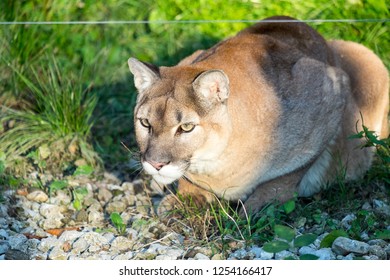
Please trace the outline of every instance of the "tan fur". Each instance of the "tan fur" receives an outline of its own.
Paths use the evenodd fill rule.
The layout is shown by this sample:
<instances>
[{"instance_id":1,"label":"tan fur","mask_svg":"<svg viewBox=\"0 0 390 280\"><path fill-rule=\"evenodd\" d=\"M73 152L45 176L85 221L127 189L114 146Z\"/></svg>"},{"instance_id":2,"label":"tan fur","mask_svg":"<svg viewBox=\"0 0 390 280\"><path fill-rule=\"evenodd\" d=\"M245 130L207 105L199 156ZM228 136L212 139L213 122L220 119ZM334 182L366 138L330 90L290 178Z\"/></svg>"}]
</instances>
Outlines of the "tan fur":
<instances>
[{"instance_id":1,"label":"tan fur","mask_svg":"<svg viewBox=\"0 0 390 280\"><path fill-rule=\"evenodd\" d=\"M304 23L271 23L266 20L251 27L205 51L198 51L183 60L176 66L159 68L140 62L133 58L129 59L129 67L135 78L135 84L139 92L135 113L136 136L145 170L158 182L168 184L179 179L179 192L197 196L197 200L211 202L214 195L232 200L242 199L249 211L257 211L266 203L273 199L284 201L292 197L295 191L304 196L313 195L328 181L334 180L340 166L346 168L347 180L361 177L371 165L374 151L357 149L362 140L347 140L348 136L356 133L356 123L361 129L363 115L364 124L383 138L388 136L389 86L388 73L380 59L366 48L355 43L342 41L326 41L314 30ZM183 123L194 129L188 132L182 130ZM289 19L286 17L274 17L273 19Z\"/></svg>"}]
</instances>

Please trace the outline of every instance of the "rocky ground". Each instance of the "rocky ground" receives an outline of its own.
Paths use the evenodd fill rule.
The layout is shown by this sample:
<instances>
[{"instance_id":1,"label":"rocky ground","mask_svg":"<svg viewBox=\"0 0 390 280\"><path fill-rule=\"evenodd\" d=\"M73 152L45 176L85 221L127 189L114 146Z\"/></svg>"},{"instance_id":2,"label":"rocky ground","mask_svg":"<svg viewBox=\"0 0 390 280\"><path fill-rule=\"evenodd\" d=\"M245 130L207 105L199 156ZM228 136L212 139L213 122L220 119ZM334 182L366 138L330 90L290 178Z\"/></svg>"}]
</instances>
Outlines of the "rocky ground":
<instances>
[{"instance_id":1,"label":"rocky ground","mask_svg":"<svg viewBox=\"0 0 390 280\"><path fill-rule=\"evenodd\" d=\"M298 258L302 255L310 254L325 260L362 258L372 260L383 260L390 259L390 244L382 239L371 239L363 233L359 241L344 237L338 237L330 248L320 248L321 240L327 236L327 232L322 233L311 245L298 248L292 248L275 254L264 251L261 244L247 245L244 241L236 240L229 243L229 248L222 250L206 241L195 240L182 232L178 232L158 219L155 214L155 208L161 198L160 193L145 187L144 181L120 182L113 174L106 173L99 180L82 177L68 179L66 188L59 187L49 195L41 189L7 190L3 195L5 202L0 205L0 259L48 259L52 260L99 259L117 259L124 260L135 259L260 259L264 260L273 259ZM388 201L374 199L363 204L363 208L372 211L380 211L383 215L390 216L390 209ZM110 217L110 213L119 213L125 226L121 229L114 225ZM356 216L350 213L338 221L341 227L347 228ZM297 230L302 233L311 229Z\"/></svg>"}]
</instances>

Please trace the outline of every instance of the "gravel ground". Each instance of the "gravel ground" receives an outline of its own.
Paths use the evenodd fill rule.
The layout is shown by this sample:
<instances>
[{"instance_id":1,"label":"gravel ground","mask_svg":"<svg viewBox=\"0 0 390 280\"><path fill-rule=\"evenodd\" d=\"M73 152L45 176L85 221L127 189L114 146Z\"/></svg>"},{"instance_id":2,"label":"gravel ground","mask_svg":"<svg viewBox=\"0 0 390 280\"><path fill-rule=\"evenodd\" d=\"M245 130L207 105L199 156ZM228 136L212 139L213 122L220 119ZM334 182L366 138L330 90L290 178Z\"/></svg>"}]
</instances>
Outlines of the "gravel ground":
<instances>
[{"instance_id":1,"label":"gravel ground","mask_svg":"<svg viewBox=\"0 0 390 280\"><path fill-rule=\"evenodd\" d=\"M328 233L323 233L309 246L287 250L274 254L264 251L261 246L253 245L246 247L244 242L232 242L226 254L207 243L194 240L176 232L158 219L155 214L155 207L161 199L160 192L144 188L143 181L121 182L111 174L105 173L104 178L97 180L81 177L69 179L68 183L75 191L82 186L85 191L80 206L74 203L77 193L67 190L58 190L50 196L38 188L24 191L6 191L3 195L7 202L0 204L0 259L42 259L58 260L67 259L71 260L82 259L118 259L122 260L151 259L163 260L182 259L259 259L263 260L276 259L283 259L287 257L299 258L300 255L310 254L325 260L353 259L357 257L370 260L383 260L390 259L390 244L382 239L370 240L363 234L360 241L338 236L331 248L320 248L320 242ZM374 200L364 204L363 208L379 211L390 217L390 207L386 201ZM119 213L127 227L120 235L110 221L110 215L113 211ZM342 227L347 228L356 217L351 213L338 221ZM36 178L38 174L33 174L32 179Z\"/></svg>"}]
</instances>

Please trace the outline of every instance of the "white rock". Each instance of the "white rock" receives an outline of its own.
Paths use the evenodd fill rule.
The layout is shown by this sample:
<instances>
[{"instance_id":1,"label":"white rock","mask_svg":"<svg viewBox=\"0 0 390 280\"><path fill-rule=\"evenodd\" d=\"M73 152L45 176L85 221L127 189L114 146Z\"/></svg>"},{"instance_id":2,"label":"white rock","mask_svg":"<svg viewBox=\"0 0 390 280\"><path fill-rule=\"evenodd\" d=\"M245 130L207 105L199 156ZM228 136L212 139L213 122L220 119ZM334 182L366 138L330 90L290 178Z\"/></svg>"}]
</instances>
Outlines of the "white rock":
<instances>
[{"instance_id":1,"label":"white rock","mask_svg":"<svg viewBox=\"0 0 390 280\"><path fill-rule=\"evenodd\" d=\"M0 228L7 229L8 227L8 223L6 219L2 217L0 217Z\"/></svg>"},{"instance_id":2,"label":"white rock","mask_svg":"<svg viewBox=\"0 0 390 280\"><path fill-rule=\"evenodd\" d=\"M369 202L365 202L362 207L363 210L372 210L372 206L371 205Z\"/></svg>"},{"instance_id":3,"label":"white rock","mask_svg":"<svg viewBox=\"0 0 390 280\"><path fill-rule=\"evenodd\" d=\"M9 247L8 243L4 241L0 241L0 255L4 254L8 251Z\"/></svg>"},{"instance_id":4,"label":"white rock","mask_svg":"<svg viewBox=\"0 0 390 280\"><path fill-rule=\"evenodd\" d=\"M378 259L385 260L386 260L387 256L387 254L386 252L381 246L377 245L371 245L369 248L369 253L378 257Z\"/></svg>"},{"instance_id":5,"label":"white rock","mask_svg":"<svg viewBox=\"0 0 390 280\"><path fill-rule=\"evenodd\" d=\"M41 202L46 202L48 199L49 198L47 194L41 190L37 190L32 192L26 195L27 199L32 200L30 201Z\"/></svg>"},{"instance_id":6,"label":"white rock","mask_svg":"<svg viewBox=\"0 0 390 280\"><path fill-rule=\"evenodd\" d=\"M285 250L280 252L279 252L275 254L275 259L278 260L282 260L288 257L295 257L295 256L292 252Z\"/></svg>"},{"instance_id":7,"label":"white rock","mask_svg":"<svg viewBox=\"0 0 390 280\"><path fill-rule=\"evenodd\" d=\"M103 208L100 203L100 202L94 199L89 199L88 201L89 205L88 203L88 208L87 210L88 212L93 211L103 212Z\"/></svg>"},{"instance_id":8,"label":"white rock","mask_svg":"<svg viewBox=\"0 0 390 280\"><path fill-rule=\"evenodd\" d=\"M176 257L176 259L180 257L184 254L184 250L180 249L169 249L166 253L166 254L171 256Z\"/></svg>"},{"instance_id":9,"label":"white rock","mask_svg":"<svg viewBox=\"0 0 390 280\"><path fill-rule=\"evenodd\" d=\"M134 206L136 203L136 196L132 194L125 194L124 200L125 199L128 206Z\"/></svg>"},{"instance_id":10,"label":"white rock","mask_svg":"<svg viewBox=\"0 0 390 280\"><path fill-rule=\"evenodd\" d=\"M223 260L224 258L223 259L223 254L221 253L217 253L219 254L214 254L216 255L212 256L211 260Z\"/></svg>"},{"instance_id":11,"label":"white rock","mask_svg":"<svg viewBox=\"0 0 390 280\"><path fill-rule=\"evenodd\" d=\"M55 236L49 236L49 237L41 239L41 241L38 246L38 249L43 252L47 252L48 251L54 247L59 245L60 242L58 240Z\"/></svg>"},{"instance_id":12,"label":"white rock","mask_svg":"<svg viewBox=\"0 0 390 280\"><path fill-rule=\"evenodd\" d=\"M132 240L136 240L138 237L138 233L135 229L131 228L127 228L126 230L126 234L128 238Z\"/></svg>"},{"instance_id":13,"label":"white rock","mask_svg":"<svg viewBox=\"0 0 390 280\"><path fill-rule=\"evenodd\" d=\"M265 254L268 252L266 252L261 248L256 246L252 246L250 249L250 251L254 253L255 254L255 258L259 258L263 255L261 254Z\"/></svg>"},{"instance_id":14,"label":"white rock","mask_svg":"<svg viewBox=\"0 0 390 280\"><path fill-rule=\"evenodd\" d=\"M369 241L370 238L367 232L365 231L363 231L360 235L360 237L362 241L367 241L365 242Z\"/></svg>"},{"instance_id":15,"label":"white rock","mask_svg":"<svg viewBox=\"0 0 390 280\"><path fill-rule=\"evenodd\" d=\"M55 246L50 252L48 258L48 259L53 260L66 260L68 257L68 253L64 252L61 246Z\"/></svg>"},{"instance_id":16,"label":"white rock","mask_svg":"<svg viewBox=\"0 0 390 280\"><path fill-rule=\"evenodd\" d=\"M63 242L62 243L69 241L73 241L75 240L84 234L85 233L79 232L81 231L71 230L67 230L69 231L64 231L59 238L59 242Z\"/></svg>"},{"instance_id":17,"label":"white rock","mask_svg":"<svg viewBox=\"0 0 390 280\"><path fill-rule=\"evenodd\" d=\"M209 260L211 259L207 256L201 253L197 253L194 257L195 260Z\"/></svg>"},{"instance_id":18,"label":"white rock","mask_svg":"<svg viewBox=\"0 0 390 280\"><path fill-rule=\"evenodd\" d=\"M111 192L111 191L107 190L109 189L103 188L99 188L98 194L98 198L99 200L107 203L113 196Z\"/></svg>"},{"instance_id":19,"label":"white rock","mask_svg":"<svg viewBox=\"0 0 390 280\"><path fill-rule=\"evenodd\" d=\"M364 258L362 259L369 260L379 260L379 257L375 255L366 255L362 257Z\"/></svg>"},{"instance_id":20,"label":"white rock","mask_svg":"<svg viewBox=\"0 0 390 280\"><path fill-rule=\"evenodd\" d=\"M75 241L72 245L72 251L71 249L72 254L78 254L82 253L87 250L89 246L88 242L84 239L83 238L79 238L79 239Z\"/></svg>"},{"instance_id":21,"label":"white rock","mask_svg":"<svg viewBox=\"0 0 390 280\"><path fill-rule=\"evenodd\" d=\"M107 243L111 243L116 237L112 232L105 232L103 235L105 239L109 242Z\"/></svg>"},{"instance_id":22,"label":"white rock","mask_svg":"<svg viewBox=\"0 0 390 280\"><path fill-rule=\"evenodd\" d=\"M388 244L385 240L381 239L375 239L368 241L368 244L371 245L377 245L383 248L385 248Z\"/></svg>"},{"instance_id":23,"label":"white rock","mask_svg":"<svg viewBox=\"0 0 390 280\"><path fill-rule=\"evenodd\" d=\"M88 215L88 222L92 225L99 225L103 223L104 221L104 216L103 212L97 211L90 211Z\"/></svg>"},{"instance_id":24,"label":"white rock","mask_svg":"<svg viewBox=\"0 0 390 280\"><path fill-rule=\"evenodd\" d=\"M23 244L19 250L23 252L26 252L30 257L31 258L33 257L41 254L42 253L38 251L38 247L40 243L40 240L36 239L29 239Z\"/></svg>"},{"instance_id":25,"label":"white rock","mask_svg":"<svg viewBox=\"0 0 390 280\"><path fill-rule=\"evenodd\" d=\"M154 243L153 245L152 243L146 251L146 253L157 254L162 254L160 255L166 254L167 251L169 247L164 245L162 245L158 243Z\"/></svg>"},{"instance_id":26,"label":"white rock","mask_svg":"<svg viewBox=\"0 0 390 280\"><path fill-rule=\"evenodd\" d=\"M240 259L238 260L244 259L247 254L247 251L244 249L239 249L235 251L229 256L235 259ZM262 253L256 252L254 252L251 250L255 257L260 257L260 254Z\"/></svg>"},{"instance_id":27,"label":"white rock","mask_svg":"<svg viewBox=\"0 0 390 280\"><path fill-rule=\"evenodd\" d=\"M344 229L349 230L351 227L351 223L356 219L356 215L354 214L350 214L346 216L341 220L341 225Z\"/></svg>"},{"instance_id":28,"label":"white rock","mask_svg":"<svg viewBox=\"0 0 390 280\"><path fill-rule=\"evenodd\" d=\"M68 205L70 204L72 199L71 199L70 195L66 192L62 190L58 190L57 192L56 190L56 195L51 197L50 198L49 200L51 204L60 205Z\"/></svg>"},{"instance_id":29,"label":"white rock","mask_svg":"<svg viewBox=\"0 0 390 280\"><path fill-rule=\"evenodd\" d=\"M318 256L320 260L335 260L336 258L336 257L331 248L322 248L318 250L313 254L317 256Z\"/></svg>"},{"instance_id":30,"label":"white rock","mask_svg":"<svg viewBox=\"0 0 390 280\"><path fill-rule=\"evenodd\" d=\"M126 208L126 204L122 201L112 201L107 204L106 209L107 213L111 214L111 213L115 212L119 213L123 212Z\"/></svg>"},{"instance_id":31,"label":"white rock","mask_svg":"<svg viewBox=\"0 0 390 280\"><path fill-rule=\"evenodd\" d=\"M390 244L388 245L384 248L384 249L387 255L387 259L390 260Z\"/></svg>"},{"instance_id":32,"label":"white rock","mask_svg":"<svg viewBox=\"0 0 390 280\"><path fill-rule=\"evenodd\" d=\"M129 260L133 258L134 257L134 253L132 252L125 252L127 253L120 254L115 257L114 256L114 260Z\"/></svg>"},{"instance_id":33,"label":"white rock","mask_svg":"<svg viewBox=\"0 0 390 280\"><path fill-rule=\"evenodd\" d=\"M39 209L39 213L44 217L49 219L58 218L63 218L63 216L61 213L61 208L57 205L52 204L42 203Z\"/></svg>"},{"instance_id":34,"label":"white rock","mask_svg":"<svg viewBox=\"0 0 390 280\"><path fill-rule=\"evenodd\" d=\"M39 215L39 210L41 206L41 203L36 202L32 202L30 206L30 208L27 208L26 205L22 206L26 212L26 209L31 209L32 211L36 212L37 215Z\"/></svg>"},{"instance_id":35,"label":"white rock","mask_svg":"<svg viewBox=\"0 0 390 280\"><path fill-rule=\"evenodd\" d=\"M85 239L90 246L89 245L88 251L92 253L97 252L110 246L106 238L99 234L95 232L88 232L79 238Z\"/></svg>"},{"instance_id":36,"label":"white rock","mask_svg":"<svg viewBox=\"0 0 390 280\"><path fill-rule=\"evenodd\" d=\"M100 260L112 260L113 257L110 251L101 251L100 253L99 251L98 258Z\"/></svg>"},{"instance_id":37,"label":"white rock","mask_svg":"<svg viewBox=\"0 0 390 280\"><path fill-rule=\"evenodd\" d=\"M123 185L121 186L114 184L107 184L107 186L108 190L112 191L116 190L123 191Z\"/></svg>"},{"instance_id":38,"label":"white rock","mask_svg":"<svg viewBox=\"0 0 390 280\"><path fill-rule=\"evenodd\" d=\"M349 254L348 255L344 257L340 256L340 259L347 260L354 260L355 256L355 254L351 253Z\"/></svg>"},{"instance_id":39,"label":"white rock","mask_svg":"<svg viewBox=\"0 0 390 280\"><path fill-rule=\"evenodd\" d=\"M124 191L128 191L132 194L134 195L135 194L134 187L133 183L129 182L124 182L121 186Z\"/></svg>"},{"instance_id":40,"label":"white rock","mask_svg":"<svg viewBox=\"0 0 390 280\"><path fill-rule=\"evenodd\" d=\"M266 252L264 251L261 255L260 259L263 260L269 260L273 258L274 256L274 254L272 253Z\"/></svg>"},{"instance_id":41,"label":"white rock","mask_svg":"<svg viewBox=\"0 0 390 280\"><path fill-rule=\"evenodd\" d=\"M326 232L318 236L316 240L314 241L313 246L317 249L321 248L320 247L320 245L322 241L329 233Z\"/></svg>"},{"instance_id":42,"label":"white rock","mask_svg":"<svg viewBox=\"0 0 390 280\"><path fill-rule=\"evenodd\" d=\"M332 250L337 254L342 255L346 255L350 253L354 253L359 255L363 255L368 253L369 249L370 246L366 243L360 241L354 240L344 237L339 237L333 242L332 246Z\"/></svg>"},{"instance_id":43,"label":"white rock","mask_svg":"<svg viewBox=\"0 0 390 280\"><path fill-rule=\"evenodd\" d=\"M37 212L33 210L26 208L24 210L25 215L32 221L36 223L42 219L42 216Z\"/></svg>"},{"instance_id":44,"label":"white rock","mask_svg":"<svg viewBox=\"0 0 390 280\"><path fill-rule=\"evenodd\" d=\"M48 218L50 219L45 219L40 222L39 224L42 228L46 230L51 229L61 228L63 225L62 218Z\"/></svg>"},{"instance_id":45,"label":"white rock","mask_svg":"<svg viewBox=\"0 0 390 280\"><path fill-rule=\"evenodd\" d=\"M134 241L129 240L129 239L122 236L118 236L118 237L114 239L111 243L111 250L118 251L122 252L125 251L131 250L134 244Z\"/></svg>"},{"instance_id":46,"label":"white rock","mask_svg":"<svg viewBox=\"0 0 390 280\"><path fill-rule=\"evenodd\" d=\"M3 229L0 229L0 240L4 240L9 238L9 235L7 231Z\"/></svg>"},{"instance_id":47,"label":"white rock","mask_svg":"<svg viewBox=\"0 0 390 280\"><path fill-rule=\"evenodd\" d=\"M310 254L315 255L316 251L316 250L311 247L307 246L304 246L299 249L299 254L301 255Z\"/></svg>"},{"instance_id":48,"label":"white rock","mask_svg":"<svg viewBox=\"0 0 390 280\"><path fill-rule=\"evenodd\" d=\"M154 259L159 260L177 260L177 257L172 256L168 255L159 255Z\"/></svg>"},{"instance_id":49,"label":"white rock","mask_svg":"<svg viewBox=\"0 0 390 280\"><path fill-rule=\"evenodd\" d=\"M10 224L10 229L16 232L20 232L24 227L25 226L23 222L13 219L11 225Z\"/></svg>"},{"instance_id":50,"label":"white rock","mask_svg":"<svg viewBox=\"0 0 390 280\"><path fill-rule=\"evenodd\" d=\"M390 216L390 206L388 205L384 202L380 200L374 199L373 202L374 209L383 214L387 216Z\"/></svg>"},{"instance_id":51,"label":"white rock","mask_svg":"<svg viewBox=\"0 0 390 280\"><path fill-rule=\"evenodd\" d=\"M16 234L14 235L9 237L8 242L11 248L11 249L15 249L20 250L23 244L28 240L26 236L22 234Z\"/></svg>"}]
</instances>

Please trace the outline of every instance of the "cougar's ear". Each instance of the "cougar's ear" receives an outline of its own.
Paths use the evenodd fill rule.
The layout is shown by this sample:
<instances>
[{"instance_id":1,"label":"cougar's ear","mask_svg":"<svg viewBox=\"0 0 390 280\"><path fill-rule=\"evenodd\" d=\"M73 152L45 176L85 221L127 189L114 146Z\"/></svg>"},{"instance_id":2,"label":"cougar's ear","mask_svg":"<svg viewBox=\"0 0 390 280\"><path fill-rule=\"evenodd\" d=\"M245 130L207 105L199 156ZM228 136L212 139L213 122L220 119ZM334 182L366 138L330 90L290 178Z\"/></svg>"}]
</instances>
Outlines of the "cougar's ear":
<instances>
[{"instance_id":1,"label":"cougar's ear","mask_svg":"<svg viewBox=\"0 0 390 280\"><path fill-rule=\"evenodd\" d=\"M139 92L140 93L142 93L147 89L155 82L160 78L159 73L158 67L154 66L154 65L142 62L134 58L129 58L128 62L129 68L131 72L134 76L134 80L135 86Z\"/></svg>"},{"instance_id":2,"label":"cougar's ear","mask_svg":"<svg viewBox=\"0 0 390 280\"><path fill-rule=\"evenodd\" d=\"M209 70L202 73L193 81L192 85L195 92L200 99L210 104L213 104L218 101L222 103L228 99L229 93L229 80L225 73L221 70Z\"/></svg>"}]
</instances>

